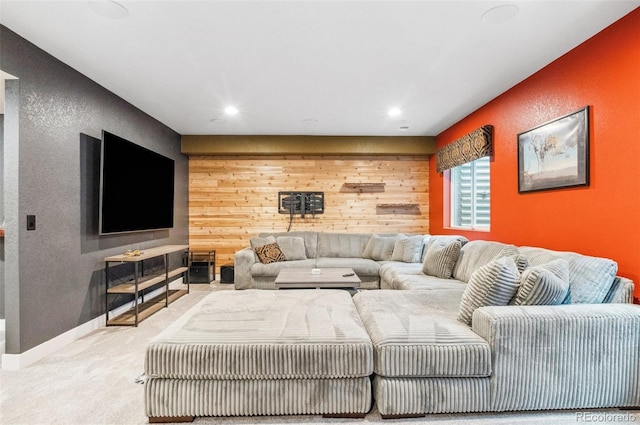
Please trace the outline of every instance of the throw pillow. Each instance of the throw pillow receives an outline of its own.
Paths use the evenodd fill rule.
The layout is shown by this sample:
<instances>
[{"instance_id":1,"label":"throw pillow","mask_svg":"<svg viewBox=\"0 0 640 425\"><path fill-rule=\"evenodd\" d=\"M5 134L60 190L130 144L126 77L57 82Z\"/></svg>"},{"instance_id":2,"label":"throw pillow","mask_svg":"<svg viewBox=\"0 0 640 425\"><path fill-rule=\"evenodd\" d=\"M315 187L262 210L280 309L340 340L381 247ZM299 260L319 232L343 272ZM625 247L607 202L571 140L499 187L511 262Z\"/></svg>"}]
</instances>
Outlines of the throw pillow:
<instances>
[{"instance_id":1,"label":"throw pillow","mask_svg":"<svg viewBox=\"0 0 640 425\"><path fill-rule=\"evenodd\" d=\"M508 257L504 257L493 261L477 269L471 276L463 294L458 315L458 320L468 325L471 325L473 313L477 308L484 306L496 306L507 305L516 293L518 283L520 278L520 274L513 259Z\"/></svg>"},{"instance_id":2,"label":"throw pillow","mask_svg":"<svg viewBox=\"0 0 640 425\"><path fill-rule=\"evenodd\" d=\"M276 239L276 243L277 243L284 256L287 261L298 260L306 260L307 258L305 251L305 246L303 237L279 236Z\"/></svg>"},{"instance_id":3,"label":"throw pillow","mask_svg":"<svg viewBox=\"0 0 640 425\"><path fill-rule=\"evenodd\" d=\"M379 261L386 261L391 260L396 238L394 237L383 237L373 234L366 244L363 257Z\"/></svg>"},{"instance_id":4,"label":"throw pillow","mask_svg":"<svg viewBox=\"0 0 640 425\"><path fill-rule=\"evenodd\" d=\"M276 238L273 236L270 236L266 237L254 237L250 238L250 244L252 249L254 250L255 262L259 262L261 261L256 252L255 253L256 248L269 244L276 243Z\"/></svg>"},{"instance_id":5,"label":"throw pillow","mask_svg":"<svg viewBox=\"0 0 640 425\"><path fill-rule=\"evenodd\" d=\"M453 269L459 255L462 245L461 241L457 240L451 240L431 238L427 247L427 251L424 259L423 268L423 272L428 275L434 276L445 279L451 278Z\"/></svg>"},{"instance_id":6,"label":"throw pillow","mask_svg":"<svg viewBox=\"0 0 640 425\"><path fill-rule=\"evenodd\" d=\"M421 262L422 251L425 237L423 235L409 236L402 234L397 234L394 246L391 260L395 261L411 263L416 263Z\"/></svg>"},{"instance_id":7,"label":"throw pillow","mask_svg":"<svg viewBox=\"0 0 640 425\"><path fill-rule=\"evenodd\" d=\"M403 261L404 253L404 246L403 241L407 240L408 238L406 235L402 234L398 234L396 237L391 260L394 261Z\"/></svg>"},{"instance_id":8,"label":"throw pillow","mask_svg":"<svg viewBox=\"0 0 640 425\"><path fill-rule=\"evenodd\" d=\"M267 264L275 262L285 261L285 257L276 242L271 244L263 245L256 248L255 251L258 256L260 260L263 264Z\"/></svg>"},{"instance_id":9,"label":"throw pillow","mask_svg":"<svg viewBox=\"0 0 640 425\"><path fill-rule=\"evenodd\" d=\"M567 261L563 259L558 259L545 264L528 268L523 273L520 280L520 287L517 292L515 299L515 305L550 305L561 304L567 295L569 288L569 265Z\"/></svg>"},{"instance_id":10,"label":"throw pillow","mask_svg":"<svg viewBox=\"0 0 640 425\"><path fill-rule=\"evenodd\" d=\"M520 273L524 272L530 265L529 258L524 255L520 254L517 254L513 255L509 255L509 257L513 259Z\"/></svg>"}]
</instances>

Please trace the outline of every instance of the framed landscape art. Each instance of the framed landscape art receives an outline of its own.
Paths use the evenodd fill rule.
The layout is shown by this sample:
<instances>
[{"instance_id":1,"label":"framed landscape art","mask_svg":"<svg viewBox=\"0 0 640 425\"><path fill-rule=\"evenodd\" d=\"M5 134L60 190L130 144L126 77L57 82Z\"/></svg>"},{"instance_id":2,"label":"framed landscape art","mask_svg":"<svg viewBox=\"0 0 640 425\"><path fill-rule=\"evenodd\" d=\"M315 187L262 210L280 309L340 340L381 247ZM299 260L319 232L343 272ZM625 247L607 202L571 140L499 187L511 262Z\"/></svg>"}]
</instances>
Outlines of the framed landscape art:
<instances>
[{"instance_id":1,"label":"framed landscape art","mask_svg":"<svg viewBox=\"0 0 640 425\"><path fill-rule=\"evenodd\" d=\"M519 134L518 135L518 193L578 186L589 186L589 117L590 109L588 105L584 108Z\"/></svg>"}]
</instances>

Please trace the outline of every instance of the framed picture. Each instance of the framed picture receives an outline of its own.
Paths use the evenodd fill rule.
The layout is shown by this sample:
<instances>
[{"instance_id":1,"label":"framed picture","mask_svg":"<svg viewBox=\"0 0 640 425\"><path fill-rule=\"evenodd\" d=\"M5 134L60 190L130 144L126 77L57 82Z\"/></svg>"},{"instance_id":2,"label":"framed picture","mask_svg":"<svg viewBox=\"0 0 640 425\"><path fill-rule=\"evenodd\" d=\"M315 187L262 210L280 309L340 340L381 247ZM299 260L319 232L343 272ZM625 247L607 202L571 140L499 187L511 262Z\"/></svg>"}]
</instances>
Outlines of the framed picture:
<instances>
[{"instance_id":1,"label":"framed picture","mask_svg":"<svg viewBox=\"0 0 640 425\"><path fill-rule=\"evenodd\" d=\"M589 186L589 114L591 108L587 107L519 134L518 135L518 193L578 186Z\"/></svg>"}]
</instances>

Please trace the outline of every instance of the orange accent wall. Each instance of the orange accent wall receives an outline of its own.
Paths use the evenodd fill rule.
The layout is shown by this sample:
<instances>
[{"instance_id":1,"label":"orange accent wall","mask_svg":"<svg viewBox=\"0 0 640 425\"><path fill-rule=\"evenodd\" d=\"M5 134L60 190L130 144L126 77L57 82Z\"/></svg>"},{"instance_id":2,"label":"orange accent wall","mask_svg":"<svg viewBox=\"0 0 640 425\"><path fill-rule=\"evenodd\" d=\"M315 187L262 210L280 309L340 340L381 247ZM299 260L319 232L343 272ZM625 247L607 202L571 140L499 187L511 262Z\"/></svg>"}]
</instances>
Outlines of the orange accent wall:
<instances>
[{"instance_id":1,"label":"orange accent wall","mask_svg":"<svg viewBox=\"0 0 640 425\"><path fill-rule=\"evenodd\" d=\"M633 279L636 285L635 296L640 298L640 9L637 9L438 135L437 146L441 147L485 124L494 125L494 154L491 165L491 232L464 232L443 228L443 176L435 171L435 156L430 159L430 228L432 234L462 234L471 239L487 239L522 245L540 246L556 250L574 251L589 255L611 258L618 263L618 274ZM579 109L591 105L590 128L590 186L519 194L517 179L517 134Z\"/></svg>"}]
</instances>

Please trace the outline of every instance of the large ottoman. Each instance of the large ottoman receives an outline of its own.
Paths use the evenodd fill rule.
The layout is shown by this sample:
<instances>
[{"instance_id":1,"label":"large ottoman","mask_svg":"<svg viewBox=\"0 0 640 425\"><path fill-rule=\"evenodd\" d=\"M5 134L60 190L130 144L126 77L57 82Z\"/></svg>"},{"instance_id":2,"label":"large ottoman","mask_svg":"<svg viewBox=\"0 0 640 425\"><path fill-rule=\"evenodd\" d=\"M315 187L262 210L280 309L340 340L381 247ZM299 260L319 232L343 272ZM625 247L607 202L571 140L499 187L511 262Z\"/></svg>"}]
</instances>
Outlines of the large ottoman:
<instances>
[{"instance_id":1,"label":"large ottoman","mask_svg":"<svg viewBox=\"0 0 640 425\"><path fill-rule=\"evenodd\" d=\"M468 412L485 411L488 405L491 368L491 354L489 344L468 327L457 320L458 307L464 290L453 285L452 289L400 291L391 290L363 291L355 295L353 300L366 326L373 343L375 354L373 391L378 410L383 418L416 417L431 413Z\"/></svg>"},{"instance_id":2,"label":"large ottoman","mask_svg":"<svg viewBox=\"0 0 640 425\"><path fill-rule=\"evenodd\" d=\"M321 414L328 416L363 416L370 410L372 401L370 377L373 371L373 353L372 344L348 292L339 290L303 290L271 291L254 290L213 292L155 338L148 347L145 360L145 371L148 377L145 386L146 413L151 422L192 421L195 416L219 416Z\"/></svg>"}]
</instances>

